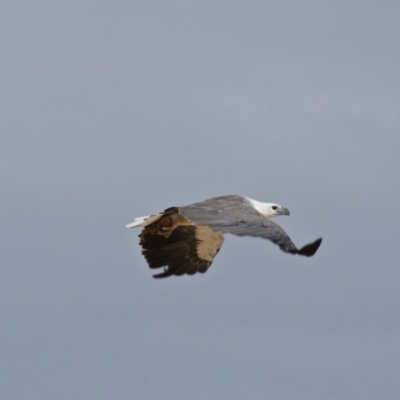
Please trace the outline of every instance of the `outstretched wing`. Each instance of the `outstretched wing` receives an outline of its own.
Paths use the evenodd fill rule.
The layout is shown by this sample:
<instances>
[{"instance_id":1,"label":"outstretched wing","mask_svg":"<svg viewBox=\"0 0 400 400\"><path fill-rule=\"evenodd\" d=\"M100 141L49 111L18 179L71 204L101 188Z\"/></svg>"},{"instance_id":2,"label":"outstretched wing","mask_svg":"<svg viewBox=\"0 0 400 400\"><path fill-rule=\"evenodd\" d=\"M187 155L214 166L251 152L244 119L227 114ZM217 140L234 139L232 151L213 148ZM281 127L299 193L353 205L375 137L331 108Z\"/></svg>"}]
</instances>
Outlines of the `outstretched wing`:
<instances>
[{"instance_id":1,"label":"outstretched wing","mask_svg":"<svg viewBox=\"0 0 400 400\"><path fill-rule=\"evenodd\" d=\"M214 258L222 245L224 238L223 234L204 226L193 225L190 221L180 215L177 209L169 209L155 222L145 227L140 235L140 244L142 247L142 253L146 259L150 268L158 268L165 267L164 272L154 275L155 278L162 278L174 275L181 275L185 274L192 275L198 272L205 273L212 263Z\"/></svg>"},{"instance_id":2,"label":"outstretched wing","mask_svg":"<svg viewBox=\"0 0 400 400\"><path fill-rule=\"evenodd\" d=\"M179 208L180 214L192 221L196 224L208 226L212 230L224 233L230 233L239 236L243 236L258 237L269 240L280 247L282 251L293 254L297 254L309 257L315 254L322 241L322 237L298 249L284 230L279 225L264 217L255 210L247 208L243 211L232 208L219 208L211 205L205 205L201 202L193 205Z\"/></svg>"},{"instance_id":3,"label":"outstretched wing","mask_svg":"<svg viewBox=\"0 0 400 400\"><path fill-rule=\"evenodd\" d=\"M226 233L231 233L238 236L245 236L258 237L272 241L275 244L279 246L282 251L293 254L297 254L309 257L314 255L318 249L322 241L322 237L306 245L299 249L296 247L287 234L280 226L270 220L266 219L260 223L246 221L246 223L228 227L220 231Z\"/></svg>"}]
</instances>

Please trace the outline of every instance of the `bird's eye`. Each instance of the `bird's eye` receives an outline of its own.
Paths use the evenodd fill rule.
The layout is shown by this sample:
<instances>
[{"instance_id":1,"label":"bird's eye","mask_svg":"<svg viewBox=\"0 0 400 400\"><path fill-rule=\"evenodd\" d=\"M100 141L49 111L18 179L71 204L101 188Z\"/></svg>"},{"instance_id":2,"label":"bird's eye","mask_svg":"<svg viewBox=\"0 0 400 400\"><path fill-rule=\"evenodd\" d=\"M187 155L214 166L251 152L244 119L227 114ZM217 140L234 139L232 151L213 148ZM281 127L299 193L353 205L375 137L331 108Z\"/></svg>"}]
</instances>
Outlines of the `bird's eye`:
<instances>
[{"instance_id":1,"label":"bird's eye","mask_svg":"<svg viewBox=\"0 0 400 400\"><path fill-rule=\"evenodd\" d=\"M272 207L273 210L277 210L279 208L275 205L273 206Z\"/></svg>"}]
</instances>

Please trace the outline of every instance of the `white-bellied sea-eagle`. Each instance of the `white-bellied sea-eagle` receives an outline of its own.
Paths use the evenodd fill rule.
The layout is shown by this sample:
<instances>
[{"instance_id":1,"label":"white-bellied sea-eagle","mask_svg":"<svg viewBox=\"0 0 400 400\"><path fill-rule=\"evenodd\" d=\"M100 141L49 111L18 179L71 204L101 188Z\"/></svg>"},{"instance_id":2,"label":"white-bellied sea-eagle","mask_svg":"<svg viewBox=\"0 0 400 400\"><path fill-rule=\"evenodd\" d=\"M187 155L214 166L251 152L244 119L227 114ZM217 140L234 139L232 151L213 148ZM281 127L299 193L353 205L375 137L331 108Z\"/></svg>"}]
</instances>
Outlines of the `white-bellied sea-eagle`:
<instances>
[{"instance_id":1,"label":"white-bellied sea-eagle","mask_svg":"<svg viewBox=\"0 0 400 400\"><path fill-rule=\"evenodd\" d=\"M240 236L258 237L270 240L286 253L297 254L309 257L314 255L322 242L322 237L298 249L280 226L270 220L274 216L289 215L289 210L277 204L271 203L263 203L249 198L236 195L226 195L181 207L171 207L158 214L137 218L125 227L130 228L143 227L142 232L139 236L143 254L150 268L159 268L164 267L164 272L152 276L159 278L185 274L192 275L198 272L205 273L212 263L214 258L220 249L224 240L224 234L228 233Z\"/></svg>"}]
</instances>

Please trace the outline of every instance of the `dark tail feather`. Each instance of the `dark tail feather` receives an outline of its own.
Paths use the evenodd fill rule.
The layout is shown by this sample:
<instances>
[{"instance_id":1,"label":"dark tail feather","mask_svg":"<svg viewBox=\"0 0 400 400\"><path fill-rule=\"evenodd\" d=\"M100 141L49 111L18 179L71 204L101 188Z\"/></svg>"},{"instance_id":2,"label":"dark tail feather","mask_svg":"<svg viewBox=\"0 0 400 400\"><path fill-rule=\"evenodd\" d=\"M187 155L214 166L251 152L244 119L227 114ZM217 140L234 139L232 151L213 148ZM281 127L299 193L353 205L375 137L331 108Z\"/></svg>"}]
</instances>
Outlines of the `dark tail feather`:
<instances>
[{"instance_id":1,"label":"dark tail feather","mask_svg":"<svg viewBox=\"0 0 400 400\"><path fill-rule=\"evenodd\" d=\"M301 248L302 249L297 250L296 254L297 254L309 257L313 256L316 252L320 246L321 242L322 242L322 238L319 238L313 242L306 245Z\"/></svg>"}]
</instances>

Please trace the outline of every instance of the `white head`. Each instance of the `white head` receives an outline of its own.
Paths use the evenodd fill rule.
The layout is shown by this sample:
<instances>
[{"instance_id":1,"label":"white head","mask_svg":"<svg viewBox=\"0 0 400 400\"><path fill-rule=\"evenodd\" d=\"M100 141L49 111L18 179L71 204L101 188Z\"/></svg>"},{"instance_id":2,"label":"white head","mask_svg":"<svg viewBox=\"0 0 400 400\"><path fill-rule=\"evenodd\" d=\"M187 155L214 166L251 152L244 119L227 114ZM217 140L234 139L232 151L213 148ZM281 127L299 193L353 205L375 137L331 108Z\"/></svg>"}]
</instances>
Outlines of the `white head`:
<instances>
[{"instance_id":1,"label":"white head","mask_svg":"<svg viewBox=\"0 0 400 400\"><path fill-rule=\"evenodd\" d=\"M249 199L254 208L264 216L267 218L270 218L281 215L290 215L290 213L288 209L277 204L273 203L267 203L259 202L255 200L251 199Z\"/></svg>"}]
</instances>

